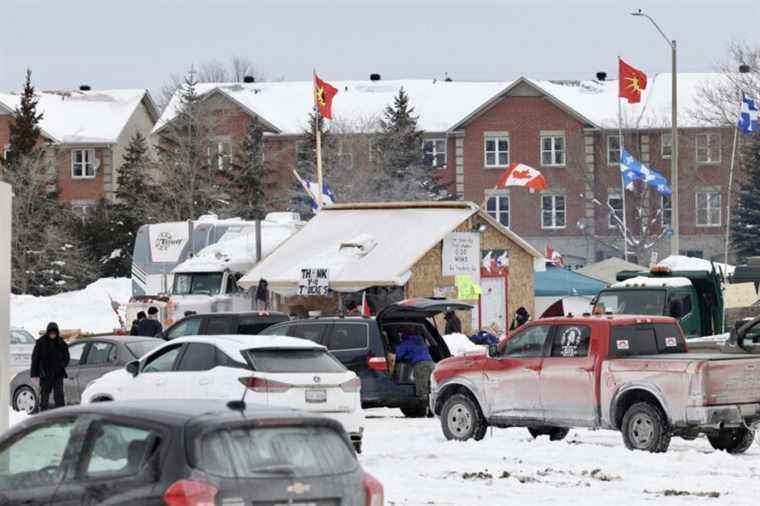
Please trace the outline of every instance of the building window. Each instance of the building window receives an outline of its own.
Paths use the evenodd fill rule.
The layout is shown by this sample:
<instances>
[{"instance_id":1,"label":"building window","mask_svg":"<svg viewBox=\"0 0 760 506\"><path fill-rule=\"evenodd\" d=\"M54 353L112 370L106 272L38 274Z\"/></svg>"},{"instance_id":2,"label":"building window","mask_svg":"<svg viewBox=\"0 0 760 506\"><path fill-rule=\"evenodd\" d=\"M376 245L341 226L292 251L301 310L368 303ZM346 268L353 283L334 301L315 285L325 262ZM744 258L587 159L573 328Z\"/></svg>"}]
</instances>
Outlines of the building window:
<instances>
[{"instance_id":1,"label":"building window","mask_svg":"<svg viewBox=\"0 0 760 506\"><path fill-rule=\"evenodd\" d=\"M338 151L337 155L340 167L344 169L351 170L353 169L353 154L350 149L351 145L349 139L340 139L337 145Z\"/></svg>"},{"instance_id":2,"label":"building window","mask_svg":"<svg viewBox=\"0 0 760 506\"><path fill-rule=\"evenodd\" d=\"M486 205L486 209L489 215L495 219L501 224L506 227L510 227L509 200L509 196L505 194L495 194L487 197Z\"/></svg>"},{"instance_id":3,"label":"building window","mask_svg":"<svg viewBox=\"0 0 760 506\"><path fill-rule=\"evenodd\" d=\"M663 227L671 227L672 221L672 204L671 200L669 196L662 195L661 202L661 218Z\"/></svg>"},{"instance_id":4,"label":"building window","mask_svg":"<svg viewBox=\"0 0 760 506\"><path fill-rule=\"evenodd\" d=\"M696 193L696 210L697 212L696 225L706 227L716 227L721 225L721 193L717 191L702 191Z\"/></svg>"},{"instance_id":5,"label":"building window","mask_svg":"<svg viewBox=\"0 0 760 506\"><path fill-rule=\"evenodd\" d=\"M425 139L423 142L423 164L428 167L441 168L446 166L446 139Z\"/></svg>"},{"instance_id":6,"label":"building window","mask_svg":"<svg viewBox=\"0 0 760 506\"><path fill-rule=\"evenodd\" d=\"M485 167L489 168L506 167L509 163L509 139L508 135L500 135L486 134L484 138L485 161L484 159Z\"/></svg>"},{"instance_id":7,"label":"building window","mask_svg":"<svg viewBox=\"0 0 760 506\"><path fill-rule=\"evenodd\" d=\"M95 208L96 206L96 202L87 200L73 200L70 204L71 208L73 212L80 216L80 217L83 222L87 221L87 220Z\"/></svg>"},{"instance_id":8,"label":"building window","mask_svg":"<svg viewBox=\"0 0 760 506\"><path fill-rule=\"evenodd\" d=\"M75 149L71 151L72 169L72 178L95 178L97 165L96 163L95 150L93 149Z\"/></svg>"},{"instance_id":9,"label":"building window","mask_svg":"<svg viewBox=\"0 0 760 506\"><path fill-rule=\"evenodd\" d=\"M218 138L216 139L211 139L208 148L208 166L219 171L228 171L231 165L231 146L228 139Z\"/></svg>"},{"instance_id":10,"label":"building window","mask_svg":"<svg viewBox=\"0 0 760 506\"><path fill-rule=\"evenodd\" d=\"M6 162L8 160L8 156L10 152L11 145L10 144L6 144L3 148L3 158Z\"/></svg>"},{"instance_id":11,"label":"building window","mask_svg":"<svg viewBox=\"0 0 760 506\"><path fill-rule=\"evenodd\" d=\"M618 164L620 161L620 154L621 150L620 141L620 137L617 135L611 135L607 137L607 158L608 164Z\"/></svg>"},{"instance_id":12,"label":"building window","mask_svg":"<svg viewBox=\"0 0 760 506\"><path fill-rule=\"evenodd\" d=\"M376 142L372 137L368 137L367 141L368 147L368 161L373 163L375 155L375 150L377 149Z\"/></svg>"},{"instance_id":13,"label":"building window","mask_svg":"<svg viewBox=\"0 0 760 506\"><path fill-rule=\"evenodd\" d=\"M608 226L611 228L616 228L623 223L623 200L621 194L610 194L607 199L608 207Z\"/></svg>"},{"instance_id":14,"label":"building window","mask_svg":"<svg viewBox=\"0 0 760 506\"><path fill-rule=\"evenodd\" d=\"M564 135L542 135L540 139L541 143L541 164L544 166L565 166L565 139Z\"/></svg>"},{"instance_id":15,"label":"building window","mask_svg":"<svg viewBox=\"0 0 760 506\"><path fill-rule=\"evenodd\" d=\"M565 198L564 195L546 194L548 195L542 195L542 215L541 213L542 228L547 229L554 229L565 228L566 218Z\"/></svg>"},{"instance_id":16,"label":"building window","mask_svg":"<svg viewBox=\"0 0 760 506\"><path fill-rule=\"evenodd\" d=\"M698 134L695 136L696 150L696 159L698 163L719 163L721 155L720 151L720 135L716 133L711 133L709 134Z\"/></svg>"},{"instance_id":17,"label":"building window","mask_svg":"<svg viewBox=\"0 0 760 506\"><path fill-rule=\"evenodd\" d=\"M670 158L672 154L672 133L661 133L661 154L662 158Z\"/></svg>"}]
</instances>

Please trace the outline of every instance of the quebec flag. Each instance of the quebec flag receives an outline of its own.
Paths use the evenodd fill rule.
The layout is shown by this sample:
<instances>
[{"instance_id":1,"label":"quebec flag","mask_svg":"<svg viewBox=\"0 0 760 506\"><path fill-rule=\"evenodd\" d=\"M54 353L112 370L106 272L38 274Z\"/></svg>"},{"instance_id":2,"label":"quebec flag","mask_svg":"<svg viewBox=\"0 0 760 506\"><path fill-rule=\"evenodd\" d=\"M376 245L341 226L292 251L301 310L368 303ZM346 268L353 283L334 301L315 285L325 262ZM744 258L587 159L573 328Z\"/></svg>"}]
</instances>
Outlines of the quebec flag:
<instances>
[{"instance_id":1,"label":"quebec flag","mask_svg":"<svg viewBox=\"0 0 760 506\"><path fill-rule=\"evenodd\" d=\"M760 132L760 129L758 119L758 108L754 101L754 100L744 97L741 104L739 117L737 126L743 133L747 134L755 132Z\"/></svg>"},{"instance_id":2,"label":"quebec flag","mask_svg":"<svg viewBox=\"0 0 760 506\"><path fill-rule=\"evenodd\" d=\"M328 205L332 204L336 202L335 196L329 187L326 182L323 182L322 201L323 205ZM318 184L317 182L307 181L309 193L316 197L319 193ZM316 212L320 209L317 201L312 198L311 206L312 210Z\"/></svg>"},{"instance_id":3,"label":"quebec flag","mask_svg":"<svg viewBox=\"0 0 760 506\"><path fill-rule=\"evenodd\" d=\"M625 188L631 191L635 190L635 181L639 180L642 181L659 193L668 196L672 195L672 190L668 185L667 179L659 172L646 166L632 156L627 150L623 149L621 155L620 168L622 175Z\"/></svg>"}]
</instances>

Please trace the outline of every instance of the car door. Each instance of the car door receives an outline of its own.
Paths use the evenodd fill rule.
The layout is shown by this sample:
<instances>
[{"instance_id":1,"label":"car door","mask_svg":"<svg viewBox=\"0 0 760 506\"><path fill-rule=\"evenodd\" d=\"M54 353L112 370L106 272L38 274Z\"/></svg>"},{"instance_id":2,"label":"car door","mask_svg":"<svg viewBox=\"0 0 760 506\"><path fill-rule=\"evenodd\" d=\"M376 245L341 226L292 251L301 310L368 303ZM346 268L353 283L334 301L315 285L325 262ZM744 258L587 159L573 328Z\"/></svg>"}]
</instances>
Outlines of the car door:
<instances>
[{"instance_id":1,"label":"car door","mask_svg":"<svg viewBox=\"0 0 760 506\"><path fill-rule=\"evenodd\" d=\"M68 377L64 379L64 390L65 400L67 404L78 404L80 400L81 389L79 388L78 379L82 368L86 362L87 349L89 348L90 342L75 342L69 345L69 351L70 359L69 364L66 369Z\"/></svg>"},{"instance_id":2,"label":"car door","mask_svg":"<svg viewBox=\"0 0 760 506\"><path fill-rule=\"evenodd\" d=\"M79 403L81 400L81 394L89 383L98 378L111 371L119 368L118 346L112 342L98 340L90 342L84 362L79 365L77 369L77 376L71 397L67 397L67 402L70 398L72 403Z\"/></svg>"},{"instance_id":3,"label":"car door","mask_svg":"<svg viewBox=\"0 0 760 506\"><path fill-rule=\"evenodd\" d=\"M35 423L22 432L15 434L0 444L0 462L8 462L7 468L0 467L0 504L33 506L52 505L55 491L66 475L72 461L81 449L81 437L77 437L79 426L74 416L50 419Z\"/></svg>"},{"instance_id":4,"label":"car door","mask_svg":"<svg viewBox=\"0 0 760 506\"><path fill-rule=\"evenodd\" d=\"M183 349L184 343L175 343L160 348L146 358L137 376L133 377L121 388L121 392L114 397L118 399L156 399L173 397L174 393L170 388L175 386L171 377L175 365Z\"/></svg>"},{"instance_id":5,"label":"car door","mask_svg":"<svg viewBox=\"0 0 760 506\"><path fill-rule=\"evenodd\" d=\"M172 383L180 386L183 398L197 398L201 399L212 398L218 398L215 391L216 385L216 373L215 369L217 365L216 359L217 353L216 347L207 343L188 343L185 348L172 375ZM173 390L173 397L180 394L180 390Z\"/></svg>"},{"instance_id":6,"label":"car door","mask_svg":"<svg viewBox=\"0 0 760 506\"><path fill-rule=\"evenodd\" d=\"M509 338L503 352L487 362L484 373L487 384L486 395L492 417L537 420L543 418L540 400L539 379L544 353L552 327L545 324L536 324L523 329Z\"/></svg>"},{"instance_id":7,"label":"car door","mask_svg":"<svg viewBox=\"0 0 760 506\"><path fill-rule=\"evenodd\" d=\"M541 368L539 383L541 406L545 420L549 423L554 420L571 426L595 426L597 408L596 403L595 360L598 350L590 348L591 327L587 325L573 325L557 325L551 340L551 350L548 356L544 358Z\"/></svg>"}]
</instances>

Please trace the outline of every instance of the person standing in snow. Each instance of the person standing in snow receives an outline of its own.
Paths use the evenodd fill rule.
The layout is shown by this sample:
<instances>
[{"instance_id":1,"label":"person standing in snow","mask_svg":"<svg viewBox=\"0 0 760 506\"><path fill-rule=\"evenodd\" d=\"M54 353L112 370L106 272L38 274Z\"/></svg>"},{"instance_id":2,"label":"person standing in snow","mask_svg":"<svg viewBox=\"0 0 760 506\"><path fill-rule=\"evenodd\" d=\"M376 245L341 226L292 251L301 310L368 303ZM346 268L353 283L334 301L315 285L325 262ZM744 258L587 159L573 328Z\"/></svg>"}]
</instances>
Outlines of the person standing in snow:
<instances>
[{"instance_id":1,"label":"person standing in snow","mask_svg":"<svg viewBox=\"0 0 760 506\"><path fill-rule=\"evenodd\" d=\"M407 362L412 366L414 375L415 387L416 394L419 400L423 400L427 402L430 392L430 377L435 366L427 345L421 335L409 333L403 333L401 342L395 347L394 367L396 362Z\"/></svg>"},{"instance_id":2,"label":"person standing in snow","mask_svg":"<svg viewBox=\"0 0 760 506\"><path fill-rule=\"evenodd\" d=\"M40 393L39 410L44 411L48 409L49 398L52 390L56 407L63 407L65 403L63 380L67 377L66 370L70 360L68 345L60 336L60 332L57 323L51 321L47 327L45 335L39 338L36 342L32 354L30 376L39 386Z\"/></svg>"},{"instance_id":3,"label":"person standing in snow","mask_svg":"<svg viewBox=\"0 0 760 506\"><path fill-rule=\"evenodd\" d=\"M445 327L445 335L458 333L459 334L462 333L462 326L461 321L456 315L454 311L446 311L444 318L446 322Z\"/></svg>"},{"instance_id":4,"label":"person standing in snow","mask_svg":"<svg viewBox=\"0 0 760 506\"><path fill-rule=\"evenodd\" d=\"M138 330L139 324L142 320L146 318L146 313L143 311L139 311L137 314L137 318L132 323L132 325L130 331L130 335L133 336L137 336L138 334Z\"/></svg>"},{"instance_id":5,"label":"person standing in snow","mask_svg":"<svg viewBox=\"0 0 760 506\"><path fill-rule=\"evenodd\" d=\"M268 283L265 279L261 279L258 284L255 295L255 299L256 309L262 311L268 310L269 306L269 302Z\"/></svg>"},{"instance_id":6,"label":"person standing in snow","mask_svg":"<svg viewBox=\"0 0 760 506\"><path fill-rule=\"evenodd\" d=\"M164 330L161 324L158 320L158 308L151 306L148 310L148 317L138 322L137 334L138 336L149 337L156 337Z\"/></svg>"}]
</instances>

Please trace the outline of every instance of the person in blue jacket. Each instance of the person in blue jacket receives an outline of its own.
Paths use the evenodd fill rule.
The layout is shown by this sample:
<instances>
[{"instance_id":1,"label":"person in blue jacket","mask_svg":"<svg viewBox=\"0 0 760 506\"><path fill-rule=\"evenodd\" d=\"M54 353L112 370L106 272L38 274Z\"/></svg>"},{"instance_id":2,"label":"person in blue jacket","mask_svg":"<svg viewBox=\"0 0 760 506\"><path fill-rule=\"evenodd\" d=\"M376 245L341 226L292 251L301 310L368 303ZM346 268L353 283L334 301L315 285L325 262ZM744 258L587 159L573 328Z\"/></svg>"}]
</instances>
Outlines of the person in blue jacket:
<instances>
[{"instance_id":1,"label":"person in blue jacket","mask_svg":"<svg viewBox=\"0 0 760 506\"><path fill-rule=\"evenodd\" d=\"M435 366L427 345L421 335L409 333L403 333L401 342L396 347L395 352L395 362L406 362L410 364L413 370L415 383L415 391L419 400L427 402L430 392L430 377Z\"/></svg>"}]
</instances>

